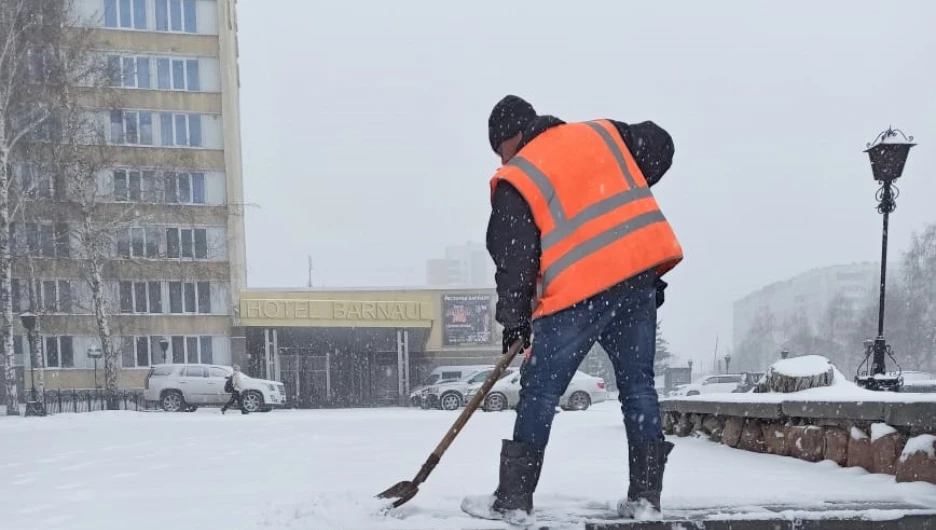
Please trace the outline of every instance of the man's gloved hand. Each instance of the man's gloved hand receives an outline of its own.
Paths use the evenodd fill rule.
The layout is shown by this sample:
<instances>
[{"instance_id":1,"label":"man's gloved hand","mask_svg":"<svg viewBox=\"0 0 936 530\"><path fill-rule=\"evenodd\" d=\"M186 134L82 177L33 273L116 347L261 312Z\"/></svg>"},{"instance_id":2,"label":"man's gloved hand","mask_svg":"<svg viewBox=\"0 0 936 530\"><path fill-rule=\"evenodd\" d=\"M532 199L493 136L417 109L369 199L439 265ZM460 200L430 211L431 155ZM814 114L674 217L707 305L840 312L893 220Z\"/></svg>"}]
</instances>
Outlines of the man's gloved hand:
<instances>
[{"instance_id":1,"label":"man's gloved hand","mask_svg":"<svg viewBox=\"0 0 936 530\"><path fill-rule=\"evenodd\" d=\"M655 281L656 295L656 304L657 308L661 307L665 301L665 295L664 291L669 284L661 279L657 278Z\"/></svg>"},{"instance_id":2,"label":"man's gloved hand","mask_svg":"<svg viewBox=\"0 0 936 530\"><path fill-rule=\"evenodd\" d=\"M510 347L515 343L522 340L522 347L524 351L529 348L531 344L531 335L532 333L530 324L527 323L522 325L510 328L504 330L503 337L502 353L506 354Z\"/></svg>"}]
</instances>

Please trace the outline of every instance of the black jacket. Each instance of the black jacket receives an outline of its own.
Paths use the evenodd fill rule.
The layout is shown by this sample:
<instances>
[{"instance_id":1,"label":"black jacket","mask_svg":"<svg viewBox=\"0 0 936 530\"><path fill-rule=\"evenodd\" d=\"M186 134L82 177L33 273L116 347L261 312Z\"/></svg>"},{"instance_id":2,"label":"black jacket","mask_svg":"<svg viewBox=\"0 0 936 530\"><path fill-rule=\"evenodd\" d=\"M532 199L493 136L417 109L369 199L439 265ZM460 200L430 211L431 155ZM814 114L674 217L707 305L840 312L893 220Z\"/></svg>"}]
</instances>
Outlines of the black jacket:
<instances>
[{"instance_id":1,"label":"black jacket","mask_svg":"<svg viewBox=\"0 0 936 530\"><path fill-rule=\"evenodd\" d=\"M536 225L530 208L521 194L511 185L502 181L496 186L492 198L492 211L487 231L486 245L496 267L495 277L498 295L496 311L496 320L507 329L527 324L531 320L541 253L539 229ZM657 183L671 166L674 150L672 138L664 129L649 121L631 125L611 120L651 187ZM550 127L564 124L563 120L550 116L540 116L524 131L520 149ZM658 305L662 303L663 290L667 284L657 279Z\"/></svg>"}]
</instances>

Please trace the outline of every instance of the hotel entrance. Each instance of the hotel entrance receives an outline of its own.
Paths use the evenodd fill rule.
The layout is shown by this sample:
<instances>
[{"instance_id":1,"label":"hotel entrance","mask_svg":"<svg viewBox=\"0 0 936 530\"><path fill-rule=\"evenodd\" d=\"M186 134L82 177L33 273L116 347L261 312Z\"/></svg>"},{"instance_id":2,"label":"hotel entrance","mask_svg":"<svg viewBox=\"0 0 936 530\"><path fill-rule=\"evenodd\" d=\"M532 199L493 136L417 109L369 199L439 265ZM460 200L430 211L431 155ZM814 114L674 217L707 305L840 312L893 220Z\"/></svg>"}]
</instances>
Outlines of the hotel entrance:
<instances>
[{"instance_id":1,"label":"hotel entrance","mask_svg":"<svg viewBox=\"0 0 936 530\"><path fill-rule=\"evenodd\" d=\"M299 408L396 406L407 404L410 393L432 368L441 364L486 364L499 353L499 337L493 334L493 291L417 289L413 290L329 291L247 291L241 293L236 318L236 342L243 345L233 358L244 367L249 376L282 382L286 388L289 406Z\"/></svg>"},{"instance_id":2,"label":"hotel entrance","mask_svg":"<svg viewBox=\"0 0 936 530\"><path fill-rule=\"evenodd\" d=\"M251 352L248 373L259 378L284 382L289 406L300 408L397 406L410 392L413 365L423 359L428 330L380 328L252 328L247 331L247 349Z\"/></svg>"}]
</instances>

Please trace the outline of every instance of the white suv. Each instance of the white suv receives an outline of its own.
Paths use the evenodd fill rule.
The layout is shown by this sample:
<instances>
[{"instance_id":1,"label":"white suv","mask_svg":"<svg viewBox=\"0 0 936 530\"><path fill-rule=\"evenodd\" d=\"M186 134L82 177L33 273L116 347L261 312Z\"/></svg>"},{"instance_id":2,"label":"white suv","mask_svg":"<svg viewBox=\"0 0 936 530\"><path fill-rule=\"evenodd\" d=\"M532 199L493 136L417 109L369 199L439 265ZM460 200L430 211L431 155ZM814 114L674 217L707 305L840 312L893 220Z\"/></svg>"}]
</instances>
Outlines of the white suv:
<instances>
[{"instance_id":1,"label":"white suv","mask_svg":"<svg viewBox=\"0 0 936 530\"><path fill-rule=\"evenodd\" d=\"M164 364L151 367L144 383L144 400L158 402L163 409L170 412L193 411L202 406L221 406L229 401L231 394L224 391L225 381L233 372L232 367L200 364ZM242 373L244 407L250 412L268 412L273 408L286 406L285 386L279 382L250 378Z\"/></svg>"},{"instance_id":2,"label":"white suv","mask_svg":"<svg viewBox=\"0 0 936 530\"><path fill-rule=\"evenodd\" d=\"M676 397L687 396L694 396L704 394L718 394L733 393L743 382L745 378L742 374L717 374L704 377L693 383L680 386L673 391L672 395Z\"/></svg>"}]
</instances>

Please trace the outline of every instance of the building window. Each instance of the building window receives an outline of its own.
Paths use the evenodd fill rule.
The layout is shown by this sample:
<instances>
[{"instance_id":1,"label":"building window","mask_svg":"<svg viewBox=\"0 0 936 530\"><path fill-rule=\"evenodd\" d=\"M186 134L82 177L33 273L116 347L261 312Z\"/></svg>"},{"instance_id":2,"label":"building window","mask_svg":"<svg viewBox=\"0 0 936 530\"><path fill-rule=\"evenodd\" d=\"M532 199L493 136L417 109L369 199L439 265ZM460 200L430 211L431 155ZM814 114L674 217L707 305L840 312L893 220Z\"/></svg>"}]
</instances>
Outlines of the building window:
<instances>
[{"instance_id":1,"label":"building window","mask_svg":"<svg viewBox=\"0 0 936 530\"><path fill-rule=\"evenodd\" d=\"M63 137L63 126L61 117L57 114L53 112L44 120L36 126L34 136L35 139L40 142L57 143L62 141Z\"/></svg>"},{"instance_id":2,"label":"building window","mask_svg":"<svg viewBox=\"0 0 936 530\"><path fill-rule=\"evenodd\" d=\"M113 192L114 200L120 202L139 202L156 203L158 197L156 181L156 171L151 171L115 170L113 174Z\"/></svg>"},{"instance_id":3,"label":"building window","mask_svg":"<svg viewBox=\"0 0 936 530\"><path fill-rule=\"evenodd\" d=\"M66 280L36 280L34 284L34 291L36 296L35 307L46 312L57 313L72 313L72 294L70 281Z\"/></svg>"},{"instance_id":4,"label":"building window","mask_svg":"<svg viewBox=\"0 0 936 530\"><path fill-rule=\"evenodd\" d=\"M74 368L74 363L73 337L69 336L46 336L44 343L45 366L49 368Z\"/></svg>"},{"instance_id":5,"label":"building window","mask_svg":"<svg viewBox=\"0 0 936 530\"><path fill-rule=\"evenodd\" d=\"M143 282L121 281L119 285L120 309L121 313L162 313L162 288L160 282Z\"/></svg>"},{"instance_id":6,"label":"building window","mask_svg":"<svg viewBox=\"0 0 936 530\"><path fill-rule=\"evenodd\" d=\"M154 227L134 227L127 230L123 230L118 233L118 256L124 258L147 258L151 259L159 257L159 230Z\"/></svg>"},{"instance_id":7,"label":"building window","mask_svg":"<svg viewBox=\"0 0 936 530\"><path fill-rule=\"evenodd\" d=\"M25 310L22 303L23 299L20 289L20 283L18 279L14 278L11 281L12 309L14 313L19 313Z\"/></svg>"},{"instance_id":8,"label":"building window","mask_svg":"<svg viewBox=\"0 0 936 530\"><path fill-rule=\"evenodd\" d=\"M149 57L141 57L112 55L108 57L108 71L110 75L110 84L115 87L149 89L152 88L151 83L151 66Z\"/></svg>"},{"instance_id":9,"label":"building window","mask_svg":"<svg viewBox=\"0 0 936 530\"><path fill-rule=\"evenodd\" d=\"M200 114L183 114L161 113L160 118L161 140L163 146L202 147L202 123Z\"/></svg>"},{"instance_id":10,"label":"building window","mask_svg":"<svg viewBox=\"0 0 936 530\"><path fill-rule=\"evenodd\" d=\"M211 305L210 286L209 282L169 282L170 312L175 314L190 313L200 313L207 314L211 312Z\"/></svg>"},{"instance_id":11,"label":"building window","mask_svg":"<svg viewBox=\"0 0 936 530\"><path fill-rule=\"evenodd\" d=\"M177 32L196 33L197 27L195 0L156 0L155 10L156 18L156 27L157 31L166 31Z\"/></svg>"},{"instance_id":12,"label":"building window","mask_svg":"<svg viewBox=\"0 0 936 530\"><path fill-rule=\"evenodd\" d=\"M154 89L170 91L190 91L197 92L201 90L200 81L200 61L196 59L140 56L111 55L107 56L111 86L125 88ZM155 83L153 77L155 67Z\"/></svg>"},{"instance_id":13,"label":"building window","mask_svg":"<svg viewBox=\"0 0 936 530\"><path fill-rule=\"evenodd\" d=\"M110 114L110 135L111 143L115 144L138 145L153 145L153 133L152 112L144 111L112 110Z\"/></svg>"},{"instance_id":14,"label":"building window","mask_svg":"<svg viewBox=\"0 0 936 530\"><path fill-rule=\"evenodd\" d=\"M109 28L134 29L147 29L147 19L146 0L104 0L104 4L105 26Z\"/></svg>"},{"instance_id":15,"label":"building window","mask_svg":"<svg viewBox=\"0 0 936 530\"><path fill-rule=\"evenodd\" d=\"M145 367L165 362L159 342L162 337L154 336L138 336L136 337L123 337L121 346L122 358L122 365L124 368Z\"/></svg>"},{"instance_id":16,"label":"building window","mask_svg":"<svg viewBox=\"0 0 936 530\"><path fill-rule=\"evenodd\" d=\"M200 91L200 63L198 59L187 59L165 58L161 57L156 59L157 88L161 90L196 91Z\"/></svg>"},{"instance_id":17,"label":"building window","mask_svg":"<svg viewBox=\"0 0 936 530\"><path fill-rule=\"evenodd\" d=\"M202 173L180 173L168 172L164 174L166 197L166 203L195 204L205 204L205 175Z\"/></svg>"},{"instance_id":18,"label":"building window","mask_svg":"<svg viewBox=\"0 0 936 530\"><path fill-rule=\"evenodd\" d=\"M13 344L14 366L25 366L24 358L25 347L24 349L25 337L21 335L14 335L13 340Z\"/></svg>"},{"instance_id":19,"label":"building window","mask_svg":"<svg viewBox=\"0 0 936 530\"><path fill-rule=\"evenodd\" d=\"M46 75L49 70L47 67L55 63L55 56L49 51L34 48L26 50L26 78L28 82L36 84L43 83L46 79Z\"/></svg>"},{"instance_id":20,"label":"building window","mask_svg":"<svg viewBox=\"0 0 936 530\"><path fill-rule=\"evenodd\" d=\"M133 170L119 169L113 171L113 199L118 202L166 203L179 204L206 204L206 181L204 173L185 173L171 172L159 173L148 170Z\"/></svg>"},{"instance_id":21,"label":"building window","mask_svg":"<svg viewBox=\"0 0 936 530\"><path fill-rule=\"evenodd\" d=\"M54 197L55 181L53 173L48 171L43 171L35 164L29 163L19 165L20 181L23 193L27 198L34 199L42 199L49 200Z\"/></svg>"},{"instance_id":22,"label":"building window","mask_svg":"<svg viewBox=\"0 0 936 530\"><path fill-rule=\"evenodd\" d=\"M207 238L207 229L201 228L192 229L174 228L166 228L166 249L167 247L166 257L173 259L208 259Z\"/></svg>"},{"instance_id":23,"label":"building window","mask_svg":"<svg viewBox=\"0 0 936 530\"><path fill-rule=\"evenodd\" d=\"M212 336L171 336L172 359L172 363L209 364L213 362Z\"/></svg>"},{"instance_id":24,"label":"building window","mask_svg":"<svg viewBox=\"0 0 936 530\"><path fill-rule=\"evenodd\" d=\"M70 253L68 225L64 223L45 223L27 222L26 227L26 238L27 248L30 256L52 258L68 258Z\"/></svg>"}]
</instances>

